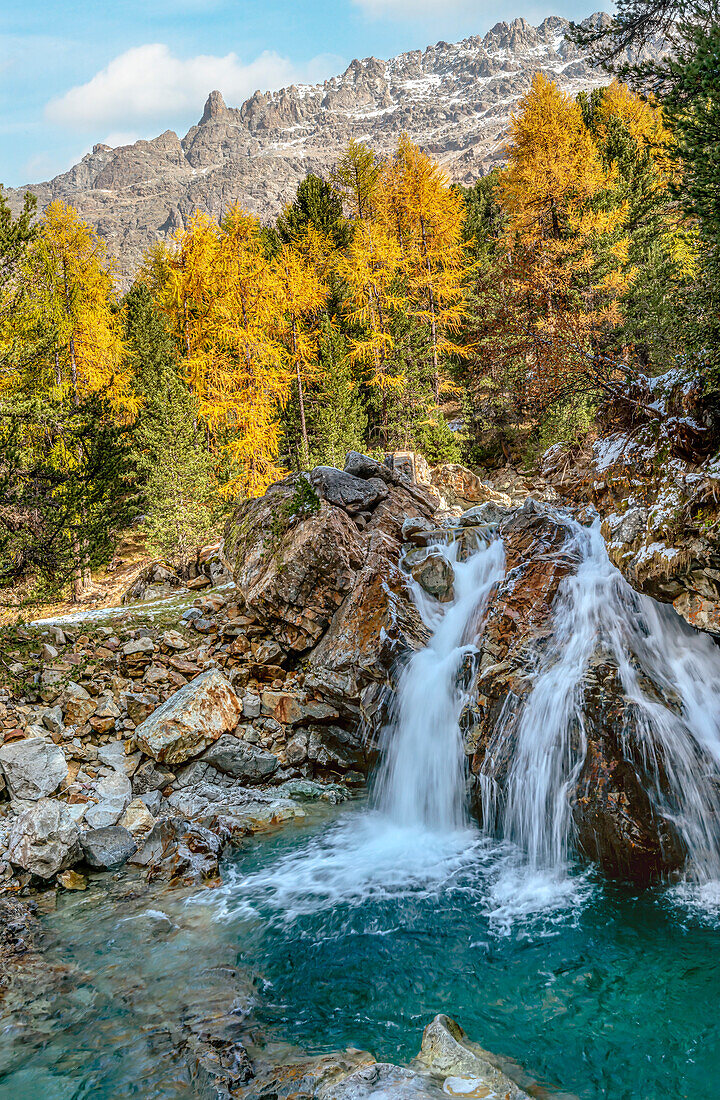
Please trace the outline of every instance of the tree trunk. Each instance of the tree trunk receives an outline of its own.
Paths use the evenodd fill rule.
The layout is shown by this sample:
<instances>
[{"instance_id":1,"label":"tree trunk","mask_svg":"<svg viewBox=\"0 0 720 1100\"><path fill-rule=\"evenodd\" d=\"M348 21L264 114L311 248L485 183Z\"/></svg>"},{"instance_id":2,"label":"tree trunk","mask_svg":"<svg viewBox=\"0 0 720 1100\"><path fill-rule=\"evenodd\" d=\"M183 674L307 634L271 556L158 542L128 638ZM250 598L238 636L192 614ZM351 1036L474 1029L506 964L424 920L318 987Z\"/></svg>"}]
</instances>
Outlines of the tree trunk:
<instances>
[{"instance_id":1,"label":"tree trunk","mask_svg":"<svg viewBox=\"0 0 720 1100\"><path fill-rule=\"evenodd\" d=\"M78 535L75 532L72 539L73 559L73 602L79 602L84 592L80 542Z\"/></svg>"},{"instance_id":2,"label":"tree trunk","mask_svg":"<svg viewBox=\"0 0 720 1100\"><path fill-rule=\"evenodd\" d=\"M292 329L292 336L293 354L295 362L296 374L303 445L303 454L305 468L309 467L310 460L309 449L309 442L306 424L303 389L299 357L297 352L296 331L296 324L294 316L291 321Z\"/></svg>"}]
</instances>

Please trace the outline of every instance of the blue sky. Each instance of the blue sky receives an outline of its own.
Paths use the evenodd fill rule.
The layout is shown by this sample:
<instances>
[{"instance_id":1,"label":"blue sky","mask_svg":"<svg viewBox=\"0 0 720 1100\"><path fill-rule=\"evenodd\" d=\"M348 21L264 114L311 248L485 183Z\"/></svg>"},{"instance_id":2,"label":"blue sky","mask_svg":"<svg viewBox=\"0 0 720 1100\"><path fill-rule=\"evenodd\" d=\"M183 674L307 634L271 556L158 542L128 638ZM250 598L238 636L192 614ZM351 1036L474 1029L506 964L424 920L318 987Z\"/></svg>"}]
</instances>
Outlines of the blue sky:
<instances>
[{"instance_id":1,"label":"blue sky","mask_svg":"<svg viewBox=\"0 0 720 1100\"><path fill-rule=\"evenodd\" d=\"M576 0L468 0L234 0L5 0L0 16L0 183L10 186L47 179L71 166L97 142L121 144L174 128L181 136L200 116L207 92L219 87L230 106L237 106L257 88L267 89L305 80L318 81L342 70L353 57L386 57L444 39L450 41L485 31L499 20L523 16L535 24L551 13L580 19L599 7Z\"/></svg>"}]
</instances>

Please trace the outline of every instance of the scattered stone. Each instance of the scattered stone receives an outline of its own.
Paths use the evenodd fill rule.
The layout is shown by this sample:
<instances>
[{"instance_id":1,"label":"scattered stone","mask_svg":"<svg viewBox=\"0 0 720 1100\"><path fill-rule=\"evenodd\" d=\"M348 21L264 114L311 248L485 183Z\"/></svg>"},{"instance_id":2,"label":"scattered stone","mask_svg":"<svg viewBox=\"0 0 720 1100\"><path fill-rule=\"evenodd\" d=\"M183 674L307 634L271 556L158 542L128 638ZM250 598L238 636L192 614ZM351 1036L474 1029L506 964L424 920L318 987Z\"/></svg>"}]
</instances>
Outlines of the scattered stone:
<instances>
[{"instance_id":1,"label":"scattered stone","mask_svg":"<svg viewBox=\"0 0 720 1100\"><path fill-rule=\"evenodd\" d=\"M25 740L3 745L0 749L0 766L12 798L38 800L54 793L68 777L68 766L63 751L52 742L39 737L31 737Z\"/></svg>"},{"instance_id":2,"label":"scattered stone","mask_svg":"<svg viewBox=\"0 0 720 1100\"><path fill-rule=\"evenodd\" d=\"M212 669L199 676L173 695L136 729L135 735L136 743L149 756L158 761L171 764L181 763L200 753L224 733L235 728L242 713L242 703L225 677L217 669Z\"/></svg>"},{"instance_id":3,"label":"scattered stone","mask_svg":"<svg viewBox=\"0 0 720 1100\"><path fill-rule=\"evenodd\" d=\"M85 861L93 868L104 869L115 869L123 865L137 851L137 845L133 837L126 828L118 825L87 829L80 832L79 839Z\"/></svg>"},{"instance_id":4,"label":"scattered stone","mask_svg":"<svg viewBox=\"0 0 720 1100\"><path fill-rule=\"evenodd\" d=\"M140 798L136 798L129 804L118 823L125 828L137 839L146 835L154 827L155 819L144 801Z\"/></svg>"},{"instance_id":5,"label":"scattered stone","mask_svg":"<svg viewBox=\"0 0 720 1100\"><path fill-rule=\"evenodd\" d=\"M54 798L42 798L20 815L12 827L8 842L8 858L11 863L47 880L77 862L80 857L79 832L75 814L70 806Z\"/></svg>"},{"instance_id":6,"label":"scattered stone","mask_svg":"<svg viewBox=\"0 0 720 1100\"><path fill-rule=\"evenodd\" d=\"M125 697L125 704L128 715L133 722L139 725L145 721L156 709L159 703L159 697L153 694L145 693L128 692Z\"/></svg>"},{"instance_id":7,"label":"scattered stone","mask_svg":"<svg viewBox=\"0 0 720 1100\"><path fill-rule=\"evenodd\" d=\"M125 657L150 654L154 653L156 648L155 644L151 638L143 636L125 643L122 648L122 652Z\"/></svg>"},{"instance_id":8,"label":"scattered stone","mask_svg":"<svg viewBox=\"0 0 720 1100\"><path fill-rule=\"evenodd\" d=\"M274 755L231 735L223 735L203 753L201 759L219 771L250 784L262 782L277 770L278 760Z\"/></svg>"},{"instance_id":9,"label":"scattered stone","mask_svg":"<svg viewBox=\"0 0 720 1100\"><path fill-rule=\"evenodd\" d=\"M101 778L95 789L98 799L97 803L89 806L85 814L85 821L90 828L97 829L115 825L132 799L132 790L130 780L126 775L114 770L110 775Z\"/></svg>"},{"instance_id":10,"label":"scattered stone","mask_svg":"<svg viewBox=\"0 0 720 1100\"><path fill-rule=\"evenodd\" d=\"M161 639L162 644L169 649L178 650L184 650L188 648L190 644L178 630L167 630L162 634Z\"/></svg>"},{"instance_id":11,"label":"scattered stone","mask_svg":"<svg viewBox=\"0 0 720 1100\"><path fill-rule=\"evenodd\" d=\"M158 767L154 761L148 760L139 765L132 778L132 791L134 796L142 796L150 792L159 791L173 783L175 779L175 774L164 767Z\"/></svg>"},{"instance_id":12,"label":"scattered stone","mask_svg":"<svg viewBox=\"0 0 720 1100\"><path fill-rule=\"evenodd\" d=\"M60 702L64 716L65 724L77 726L84 724L95 711L96 704L87 691L80 685L71 681L67 685L61 697Z\"/></svg>"}]
</instances>

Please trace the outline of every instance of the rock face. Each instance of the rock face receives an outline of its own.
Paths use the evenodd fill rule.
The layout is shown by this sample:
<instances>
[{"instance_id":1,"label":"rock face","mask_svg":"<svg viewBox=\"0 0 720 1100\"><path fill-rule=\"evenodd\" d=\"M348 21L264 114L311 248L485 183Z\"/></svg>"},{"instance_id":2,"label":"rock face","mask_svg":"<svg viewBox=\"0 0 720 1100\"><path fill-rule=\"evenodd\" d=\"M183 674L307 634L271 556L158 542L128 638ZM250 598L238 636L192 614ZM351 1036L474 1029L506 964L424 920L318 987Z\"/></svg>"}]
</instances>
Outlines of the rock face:
<instances>
[{"instance_id":1,"label":"rock face","mask_svg":"<svg viewBox=\"0 0 720 1100\"><path fill-rule=\"evenodd\" d=\"M227 731L234 729L242 714L242 704L226 679L218 670L212 669L198 677L172 696L137 728L136 742L146 754L156 761L172 765L182 763L200 752Z\"/></svg>"},{"instance_id":2,"label":"rock face","mask_svg":"<svg viewBox=\"0 0 720 1100\"><path fill-rule=\"evenodd\" d=\"M242 505L226 536L227 553L236 561L235 579L247 613L258 630L269 631L291 661L309 650L303 687L318 697L315 703L277 699L269 709L278 721L308 725L294 738L291 753L296 758L338 759L347 768L360 749L359 732L361 717L378 711L383 690L395 661L425 642L427 635L411 597L406 576L399 567L402 545L402 524L408 514L428 524L436 509L432 499L369 457L350 453L346 471L321 466L310 473L309 482L324 498L302 503L308 496L296 476L270 489L263 498ZM340 713L350 729L331 736L325 726L314 736L313 726Z\"/></svg>"},{"instance_id":3,"label":"rock face","mask_svg":"<svg viewBox=\"0 0 720 1100\"><path fill-rule=\"evenodd\" d=\"M297 478L291 478L268 490L264 497L245 504L234 521L228 541L228 551L237 563L235 579L250 614L270 632L283 649L301 653L312 647L321 637L340 604L352 587L363 558L362 545L357 528L344 510L323 501L311 513L293 512L293 502L297 488Z\"/></svg>"},{"instance_id":4,"label":"rock face","mask_svg":"<svg viewBox=\"0 0 720 1100\"><path fill-rule=\"evenodd\" d=\"M310 171L327 173L351 138L369 141L381 154L390 151L403 131L437 157L456 182L469 184L501 160L510 113L538 70L555 77L563 89L572 93L607 83L607 75L592 69L565 36L567 21L553 16L534 28L523 19L498 24L483 37L475 36L453 45L443 42L384 61L372 57L353 61L343 74L318 85L292 86L276 92L257 92L239 108L227 108L219 92L211 92L200 122L181 139L170 130L153 139L115 148L99 144L68 172L32 188L42 208L55 198L72 204L108 241L121 260L123 275L129 277L148 245L174 234L198 208L218 218L233 200L261 218L274 218L291 198L298 182ZM20 204L23 189L10 193L13 203Z\"/></svg>"},{"instance_id":5,"label":"rock face","mask_svg":"<svg viewBox=\"0 0 720 1100\"><path fill-rule=\"evenodd\" d=\"M50 741L35 737L0 747L0 769L4 775L8 790L13 798L36 800L53 794L68 776L68 765L62 750Z\"/></svg>"}]
</instances>

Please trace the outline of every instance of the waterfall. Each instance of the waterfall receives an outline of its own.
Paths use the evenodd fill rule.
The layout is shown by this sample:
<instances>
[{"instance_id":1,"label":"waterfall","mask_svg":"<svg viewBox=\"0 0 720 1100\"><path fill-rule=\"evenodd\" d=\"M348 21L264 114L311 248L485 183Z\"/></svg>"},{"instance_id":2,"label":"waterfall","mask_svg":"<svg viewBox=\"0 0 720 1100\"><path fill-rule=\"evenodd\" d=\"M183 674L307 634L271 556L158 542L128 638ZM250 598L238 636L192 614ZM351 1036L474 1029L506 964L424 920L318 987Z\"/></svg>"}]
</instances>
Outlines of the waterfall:
<instances>
[{"instance_id":1,"label":"waterfall","mask_svg":"<svg viewBox=\"0 0 720 1100\"><path fill-rule=\"evenodd\" d=\"M433 631L428 646L414 654L401 675L397 695L397 716L388 732L378 785L378 808L399 824L416 824L439 830L452 830L466 822L465 761L459 719L467 695L462 686L462 668L465 658L475 653L490 594L505 572L502 543L497 540L476 550L466 561L458 561L458 541L447 547L433 546L433 554L442 553L454 569L454 600L448 605L439 605L415 585L414 595L422 616Z\"/></svg>"},{"instance_id":2,"label":"waterfall","mask_svg":"<svg viewBox=\"0 0 720 1100\"><path fill-rule=\"evenodd\" d=\"M672 823L687 852L687 876L699 882L720 879L720 651L709 637L693 631L672 609L634 591L610 561L597 523L589 529L565 518L571 529L572 547L579 567L562 581L553 610L553 637L541 656L537 678L525 701L514 736L516 745L507 783L501 796L492 783L484 783L484 821L494 821L497 832L523 849L532 868L562 870L573 844L570 792L584 762L584 678L596 653L606 653L616 665L632 719L620 733L627 752L640 758L648 779L648 795L656 811ZM497 743L508 731L502 720L492 739Z\"/></svg>"}]
</instances>

